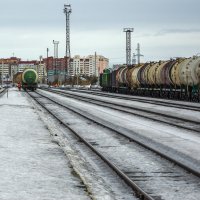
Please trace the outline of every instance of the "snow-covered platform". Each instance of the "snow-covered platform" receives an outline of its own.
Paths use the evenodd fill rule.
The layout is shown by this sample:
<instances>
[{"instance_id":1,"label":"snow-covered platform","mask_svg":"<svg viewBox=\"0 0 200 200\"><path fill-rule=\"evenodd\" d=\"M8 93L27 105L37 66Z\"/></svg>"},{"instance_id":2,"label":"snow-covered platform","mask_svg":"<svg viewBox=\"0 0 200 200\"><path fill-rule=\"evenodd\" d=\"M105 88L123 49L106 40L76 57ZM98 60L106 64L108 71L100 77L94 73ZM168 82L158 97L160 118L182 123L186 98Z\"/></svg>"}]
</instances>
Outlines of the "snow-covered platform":
<instances>
[{"instance_id":1,"label":"snow-covered platform","mask_svg":"<svg viewBox=\"0 0 200 200\"><path fill-rule=\"evenodd\" d=\"M6 95L0 98L0 178L0 200L35 200L39 199L43 200L46 199L50 200L79 199L89 199L85 193L85 191L78 188L78 183L80 186L80 180L76 177L72 175L72 169L68 166L70 166L69 162L65 155L58 145L52 142L52 139L50 134L31 103L24 92L20 92L14 88L9 89L8 96Z\"/></svg>"}]
</instances>

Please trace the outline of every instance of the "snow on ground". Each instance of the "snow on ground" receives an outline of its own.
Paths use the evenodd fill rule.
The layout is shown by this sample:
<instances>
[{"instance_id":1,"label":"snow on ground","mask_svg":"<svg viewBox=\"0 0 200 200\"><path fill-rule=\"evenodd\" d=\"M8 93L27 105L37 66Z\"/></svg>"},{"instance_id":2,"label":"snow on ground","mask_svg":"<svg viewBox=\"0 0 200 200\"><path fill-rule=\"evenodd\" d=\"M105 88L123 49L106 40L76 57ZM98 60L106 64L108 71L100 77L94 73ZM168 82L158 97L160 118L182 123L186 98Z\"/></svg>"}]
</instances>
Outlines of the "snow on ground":
<instances>
[{"instance_id":1,"label":"snow on ground","mask_svg":"<svg viewBox=\"0 0 200 200\"><path fill-rule=\"evenodd\" d=\"M87 189L93 199L98 200L108 200L112 199L121 200L125 200L123 199L129 200L138 199L134 195L134 193L131 188L126 185L116 174L116 173L111 170L104 161L103 161L87 147L81 142L77 142L77 138L67 129L60 125L60 123L56 121L49 115L45 115L45 112L39 112L39 114L42 119L47 126L51 133L54 138L55 142L57 142L63 150L70 161L73 168L76 173L80 177ZM76 124L77 119L71 118L74 113L69 113L65 116L74 124ZM59 108L53 111L58 114L58 113L62 115L63 111ZM89 132L88 127L84 127L83 130ZM40 106L34 104L36 109L40 109ZM50 106L51 110L54 105L48 104L47 107Z\"/></svg>"},{"instance_id":2,"label":"snow on ground","mask_svg":"<svg viewBox=\"0 0 200 200\"><path fill-rule=\"evenodd\" d=\"M167 149L168 153L172 153L172 154L176 153L178 157L182 156L186 161L192 165L197 169L200 170L199 166L200 160L200 136L197 134L164 124L162 124L141 118L137 117L107 108L90 104L75 100L75 99L68 98L47 92L43 92L54 97L70 106L75 108L81 110L86 113L89 113L94 116L109 122L117 126L121 126L129 130L133 130L133 135L135 134L144 137L150 141L154 141L157 144L161 144L161 148L163 148L163 144ZM186 113L191 111L185 111ZM120 100L121 102L124 100ZM176 155L173 156L176 157Z\"/></svg>"},{"instance_id":3,"label":"snow on ground","mask_svg":"<svg viewBox=\"0 0 200 200\"><path fill-rule=\"evenodd\" d=\"M177 103L181 105L186 105L186 106L188 105L193 106L200 107L200 104L197 102L182 101L173 99L169 99L153 97L144 96L132 95L122 94L118 93L104 92L100 91L98 92L97 93L100 94L105 94L105 95L107 94L112 97L128 97L131 101L135 101L136 99L143 100L155 101L160 102L170 103L174 104L172 103ZM89 93L87 94L93 93L93 90L81 90L81 93ZM80 93L80 90L74 90L70 89L72 90L66 90L69 91L74 91L72 92L77 91L75 92ZM93 96L97 94L95 94L92 94ZM95 90L95 93L97 92ZM55 89L58 90L60 89Z\"/></svg>"},{"instance_id":4,"label":"snow on ground","mask_svg":"<svg viewBox=\"0 0 200 200\"><path fill-rule=\"evenodd\" d=\"M69 162L63 152L57 144L52 142L52 139L49 133L33 107L27 99L24 92L20 92L15 89L10 89L8 93L8 99L6 95L0 98L0 159L1 163L0 168L0 200L47 200L82 199L80 200L90 199L86 193L83 186L78 177L74 176Z\"/></svg>"},{"instance_id":5,"label":"snow on ground","mask_svg":"<svg viewBox=\"0 0 200 200\"><path fill-rule=\"evenodd\" d=\"M139 102L130 100L126 100L115 98L106 97L102 96L97 96L89 94L85 94L81 93L81 94L77 92L77 95L88 97L90 97L94 99L101 100L109 102L113 102L120 105L133 107L152 111L156 112L160 113L159 112L173 116L177 116L186 119L190 119L198 121L200 121L200 112L196 111L187 110L179 108L169 107L164 106L160 105L159 106L154 104ZM180 104L187 105L192 105L199 106L197 103L185 102L180 102ZM66 92L69 93L74 94L74 92L68 91ZM157 100L155 99L154 99L152 100ZM172 101L171 102L172 104Z\"/></svg>"}]
</instances>

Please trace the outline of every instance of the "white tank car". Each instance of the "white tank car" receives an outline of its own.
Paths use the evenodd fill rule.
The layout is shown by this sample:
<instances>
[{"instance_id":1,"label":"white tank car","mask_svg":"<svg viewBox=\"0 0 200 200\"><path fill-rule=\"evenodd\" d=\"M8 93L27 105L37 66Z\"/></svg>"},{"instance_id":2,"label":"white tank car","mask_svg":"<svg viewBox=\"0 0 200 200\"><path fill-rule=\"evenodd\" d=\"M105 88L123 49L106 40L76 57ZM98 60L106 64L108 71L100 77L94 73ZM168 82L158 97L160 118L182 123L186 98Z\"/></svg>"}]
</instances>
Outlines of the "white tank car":
<instances>
[{"instance_id":1,"label":"white tank car","mask_svg":"<svg viewBox=\"0 0 200 200\"><path fill-rule=\"evenodd\" d=\"M182 65L180 65L179 72L180 84L182 85L191 86L195 86L200 85L200 57L198 57L194 56L194 57L186 59L185 62L184 61Z\"/></svg>"}]
</instances>

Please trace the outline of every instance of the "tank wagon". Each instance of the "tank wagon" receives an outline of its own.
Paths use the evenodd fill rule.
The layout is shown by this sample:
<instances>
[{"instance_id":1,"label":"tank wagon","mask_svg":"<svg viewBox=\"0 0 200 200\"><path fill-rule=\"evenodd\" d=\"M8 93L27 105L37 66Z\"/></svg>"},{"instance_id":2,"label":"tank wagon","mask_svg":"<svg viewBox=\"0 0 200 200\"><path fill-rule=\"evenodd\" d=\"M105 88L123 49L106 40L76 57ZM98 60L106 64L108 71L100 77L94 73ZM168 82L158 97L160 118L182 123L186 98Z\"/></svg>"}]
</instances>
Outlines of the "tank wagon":
<instances>
[{"instance_id":1,"label":"tank wagon","mask_svg":"<svg viewBox=\"0 0 200 200\"><path fill-rule=\"evenodd\" d=\"M19 72L13 76L13 81L16 85L17 84L20 82L21 84L22 80L22 72Z\"/></svg>"},{"instance_id":2,"label":"tank wagon","mask_svg":"<svg viewBox=\"0 0 200 200\"><path fill-rule=\"evenodd\" d=\"M190 58L182 58L172 59L167 61L151 62L138 65L126 66L126 65L113 69L105 69L100 76L100 81L102 90L106 91L146 96L165 98L174 99L194 101L200 101L200 57L194 56Z\"/></svg>"},{"instance_id":3,"label":"tank wagon","mask_svg":"<svg viewBox=\"0 0 200 200\"><path fill-rule=\"evenodd\" d=\"M22 74L22 88L25 90L29 89L30 90L35 91L38 86L38 76L37 72L33 69L25 69Z\"/></svg>"}]
</instances>

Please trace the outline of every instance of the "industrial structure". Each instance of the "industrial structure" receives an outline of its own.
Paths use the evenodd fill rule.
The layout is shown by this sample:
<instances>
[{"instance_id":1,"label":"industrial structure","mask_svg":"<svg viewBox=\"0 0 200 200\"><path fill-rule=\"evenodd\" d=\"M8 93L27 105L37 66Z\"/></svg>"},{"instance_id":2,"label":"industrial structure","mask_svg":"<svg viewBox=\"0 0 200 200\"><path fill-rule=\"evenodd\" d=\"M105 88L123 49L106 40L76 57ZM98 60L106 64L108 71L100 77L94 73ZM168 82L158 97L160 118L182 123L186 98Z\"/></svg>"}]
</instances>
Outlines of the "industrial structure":
<instances>
[{"instance_id":1,"label":"industrial structure","mask_svg":"<svg viewBox=\"0 0 200 200\"><path fill-rule=\"evenodd\" d=\"M126 63L127 65L131 65L131 31L132 33L134 29L132 28L124 28L123 31L126 32Z\"/></svg>"},{"instance_id":2,"label":"industrial structure","mask_svg":"<svg viewBox=\"0 0 200 200\"><path fill-rule=\"evenodd\" d=\"M64 70L61 71L60 67L59 66L58 51L58 47L59 41L57 41L53 40L54 48L53 66L53 76L49 77L48 78L49 82L64 82L65 67L64 66ZM61 77L62 76L64 77Z\"/></svg>"},{"instance_id":3,"label":"industrial structure","mask_svg":"<svg viewBox=\"0 0 200 200\"><path fill-rule=\"evenodd\" d=\"M136 55L137 54L133 53L132 60L132 64L135 65L136 63Z\"/></svg>"},{"instance_id":4,"label":"industrial structure","mask_svg":"<svg viewBox=\"0 0 200 200\"><path fill-rule=\"evenodd\" d=\"M57 41L53 40L54 48L54 58L58 58L58 47L59 41Z\"/></svg>"},{"instance_id":5,"label":"industrial structure","mask_svg":"<svg viewBox=\"0 0 200 200\"><path fill-rule=\"evenodd\" d=\"M65 56L70 58L71 54L70 49L70 15L72 11L71 6L70 4L66 5L65 3L64 8L64 12L66 16L66 52Z\"/></svg>"},{"instance_id":6,"label":"industrial structure","mask_svg":"<svg viewBox=\"0 0 200 200\"><path fill-rule=\"evenodd\" d=\"M70 15L72 12L71 5L69 4L64 4L64 12L66 16L66 54L65 52L66 61L65 66L66 64L65 69L65 82L66 80L66 76L69 76L69 72L68 71L70 64L71 51L70 50Z\"/></svg>"},{"instance_id":7,"label":"industrial structure","mask_svg":"<svg viewBox=\"0 0 200 200\"><path fill-rule=\"evenodd\" d=\"M140 64L140 57L144 56L140 53L140 45L141 44L137 43L137 50L136 48L137 54L134 56L138 56L137 57L138 64Z\"/></svg>"}]
</instances>

